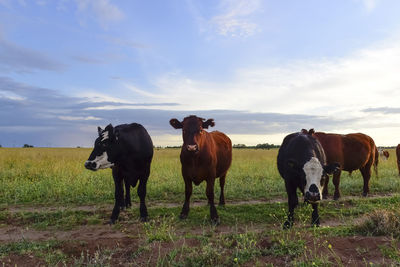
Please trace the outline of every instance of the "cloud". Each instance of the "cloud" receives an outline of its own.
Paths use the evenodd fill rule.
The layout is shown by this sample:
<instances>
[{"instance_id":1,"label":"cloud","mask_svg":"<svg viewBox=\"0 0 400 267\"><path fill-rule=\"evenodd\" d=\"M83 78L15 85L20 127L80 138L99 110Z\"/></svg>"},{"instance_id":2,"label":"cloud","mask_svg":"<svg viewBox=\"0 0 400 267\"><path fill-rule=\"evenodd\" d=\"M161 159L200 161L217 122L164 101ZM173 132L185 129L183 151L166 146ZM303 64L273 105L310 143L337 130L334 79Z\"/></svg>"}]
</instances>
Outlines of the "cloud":
<instances>
[{"instance_id":1,"label":"cloud","mask_svg":"<svg viewBox=\"0 0 400 267\"><path fill-rule=\"evenodd\" d=\"M386 107L379 107L375 108L369 108L362 110L362 112L371 113L391 114L399 114L400 112L400 108Z\"/></svg>"},{"instance_id":2,"label":"cloud","mask_svg":"<svg viewBox=\"0 0 400 267\"><path fill-rule=\"evenodd\" d=\"M63 71L66 67L65 65L54 60L45 54L31 49L20 46L14 43L10 42L6 40L0 35L0 66L9 71L20 72L30 72L38 70L55 71Z\"/></svg>"},{"instance_id":3,"label":"cloud","mask_svg":"<svg viewBox=\"0 0 400 267\"><path fill-rule=\"evenodd\" d=\"M87 97L73 97L64 95L52 89L42 88L16 82L10 78L0 77L0 129L7 134L2 135L0 142L4 146L21 145L25 143L43 146L49 145L64 146L90 146L96 133L96 125L106 125L111 122L115 125L126 123L137 122L143 124L153 136L174 135L181 135L167 123L172 117L181 120L192 113L205 118L214 118L217 126L214 128L230 134L237 135L249 134L253 135L278 134L297 131L303 128L310 128L325 129L327 125L351 125L353 121L340 120L318 115L303 115L239 111L235 110L175 110L178 106L174 103L137 103L106 101L102 101L102 97L95 98ZM154 141L159 145L169 145L162 143L158 140ZM104 108L110 106L114 108Z\"/></svg>"},{"instance_id":4,"label":"cloud","mask_svg":"<svg viewBox=\"0 0 400 267\"><path fill-rule=\"evenodd\" d=\"M108 0L76 0L77 5L79 14L92 16L103 28L107 28L108 24L121 21L125 16L123 12L119 7L112 3Z\"/></svg>"},{"instance_id":5,"label":"cloud","mask_svg":"<svg viewBox=\"0 0 400 267\"><path fill-rule=\"evenodd\" d=\"M260 10L261 0L235 0L233 1L229 0L225 0L221 2L220 9L221 13L211 18L210 22L213 26L218 34L225 36L238 37L245 37L250 36L256 33L258 27L256 23L252 22L251 15Z\"/></svg>"},{"instance_id":6,"label":"cloud","mask_svg":"<svg viewBox=\"0 0 400 267\"><path fill-rule=\"evenodd\" d=\"M188 9L192 14L201 32L212 33L228 37L248 37L255 34L260 30L258 25L255 21L253 16L261 10L262 0L224 0L215 8L218 10L216 14L210 17L201 13L202 8L198 7L199 3L196 1L186 0L186 2Z\"/></svg>"},{"instance_id":7,"label":"cloud","mask_svg":"<svg viewBox=\"0 0 400 267\"><path fill-rule=\"evenodd\" d=\"M377 5L380 0L357 0L357 2L361 2L364 7L366 8L367 12L371 12L375 9Z\"/></svg>"}]
</instances>

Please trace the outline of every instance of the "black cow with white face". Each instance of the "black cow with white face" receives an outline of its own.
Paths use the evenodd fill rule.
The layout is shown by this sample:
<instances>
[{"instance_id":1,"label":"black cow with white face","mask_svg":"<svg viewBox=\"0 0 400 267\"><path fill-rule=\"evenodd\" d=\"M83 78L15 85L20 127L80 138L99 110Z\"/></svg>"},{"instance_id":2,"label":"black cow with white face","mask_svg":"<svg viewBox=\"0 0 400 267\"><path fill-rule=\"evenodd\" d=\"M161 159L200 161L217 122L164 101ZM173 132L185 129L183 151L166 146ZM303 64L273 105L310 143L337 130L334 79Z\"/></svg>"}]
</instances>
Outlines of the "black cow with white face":
<instances>
[{"instance_id":1,"label":"black cow with white face","mask_svg":"<svg viewBox=\"0 0 400 267\"><path fill-rule=\"evenodd\" d=\"M279 173L283 177L288 197L288 204L289 208L288 219L284 224L284 228L289 228L293 225L294 219L294 208L298 205L297 188L304 194L304 200L312 205L313 210L312 217L312 225L320 226L318 211L318 202L321 198L325 178L327 174L331 174L341 166L337 163L326 165L326 159L324 151L318 140L312 136L313 130L309 131L303 130L300 132L291 134L285 137L278 153L277 161Z\"/></svg>"},{"instance_id":2,"label":"black cow with white face","mask_svg":"<svg viewBox=\"0 0 400 267\"><path fill-rule=\"evenodd\" d=\"M114 127L110 124L103 130L98 126L98 132L99 136L95 141L94 148L89 158L85 163L86 168L94 171L111 167L115 185L115 205L111 216L110 223L113 224L118 218L121 209L131 206L130 191L130 186L135 187L139 180L137 192L140 199L140 215L142 221L146 221L148 216L147 209L145 203L147 181L150 174L150 168L153 155L153 144L149 135L143 126L136 123L125 124ZM126 195L124 200L123 182L125 183Z\"/></svg>"}]
</instances>

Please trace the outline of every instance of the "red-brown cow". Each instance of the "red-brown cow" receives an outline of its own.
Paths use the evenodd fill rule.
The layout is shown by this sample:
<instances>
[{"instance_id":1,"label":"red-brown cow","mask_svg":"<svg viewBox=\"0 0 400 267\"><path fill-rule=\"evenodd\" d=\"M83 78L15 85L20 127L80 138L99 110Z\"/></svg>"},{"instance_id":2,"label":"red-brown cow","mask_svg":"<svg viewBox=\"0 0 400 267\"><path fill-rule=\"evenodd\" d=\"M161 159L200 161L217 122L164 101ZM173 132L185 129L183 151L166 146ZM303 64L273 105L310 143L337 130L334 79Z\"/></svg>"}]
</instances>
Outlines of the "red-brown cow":
<instances>
[{"instance_id":1,"label":"red-brown cow","mask_svg":"<svg viewBox=\"0 0 400 267\"><path fill-rule=\"evenodd\" d=\"M377 176L378 155L378 151L372 138L367 135L360 133L353 133L344 135L331 133L315 132L313 135L319 140L325 152L327 160L327 164L338 162L342 168L333 174L333 183L335 187L334 198L336 200L340 198L340 194L339 187L341 171L342 170L350 172L359 169L363 177L364 182L363 191L363 196L367 196L369 192L369 182L371 175L371 167L373 165ZM328 186L329 178L326 180L323 192L323 198L327 198L328 192Z\"/></svg>"},{"instance_id":2,"label":"red-brown cow","mask_svg":"<svg viewBox=\"0 0 400 267\"><path fill-rule=\"evenodd\" d=\"M180 216L181 220L187 218L189 211L189 205L192 192L192 181L195 185L199 185L203 181L207 181L206 193L210 207L210 214L212 222L218 224L219 218L214 203L214 187L215 179L219 176L221 191L219 205L225 205L224 191L225 179L228 170L231 164L232 156L232 147L231 140L224 133L217 131L210 132L205 131L209 126L213 127L215 124L213 119L206 120L193 115L187 117L181 122L176 119L171 119L169 124L176 129L182 129L183 144L181 150L180 159L182 167L182 174L185 184L185 201Z\"/></svg>"},{"instance_id":3,"label":"red-brown cow","mask_svg":"<svg viewBox=\"0 0 400 267\"><path fill-rule=\"evenodd\" d=\"M388 160L388 159L390 155L388 151L380 148L379 150L378 148L378 151L379 155L382 160Z\"/></svg>"},{"instance_id":4,"label":"red-brown cow","mask_svg":"<svg viewBox=\"0 0 400 267\"><path fill-rule=\"evenodd\" d=\"M400 144L398 144L396 148L397 163L399 174L400 176Z\"/></svg>"}]
</instances>

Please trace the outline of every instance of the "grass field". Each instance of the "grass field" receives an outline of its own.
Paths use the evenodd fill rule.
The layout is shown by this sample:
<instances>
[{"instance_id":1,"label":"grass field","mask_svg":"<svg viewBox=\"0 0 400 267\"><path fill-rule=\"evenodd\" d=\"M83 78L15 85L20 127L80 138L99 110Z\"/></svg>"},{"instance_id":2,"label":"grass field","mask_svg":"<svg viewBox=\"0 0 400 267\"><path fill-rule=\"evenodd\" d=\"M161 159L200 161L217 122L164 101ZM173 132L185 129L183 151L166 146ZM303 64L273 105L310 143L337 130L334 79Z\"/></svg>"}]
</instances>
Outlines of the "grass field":
<instances>
[{"instance_id":1,"label":"grass field","mask_svg":"<svg viewBox=\"0 0 400 267\"><path fill-rule=\"evenodd\" d=\"M286 231L280 229L287 210L287 199L283 181L276 168L277 150L234 149L232 165L228 173L225 191L227 206L217 208L221 219L221 225L215 227L209 223L209 210L206 204L205 183L194 188L192 199L193 204L187 220L181 222L178 217L184 197L184 184L180 172L179 149L158 149L155 153L147 189L147 198L150 220L147 224L138 222L139 215L136 192L132 190L133 207L121 213L120 220L112 227L104 224L110 216L114 197L114 187L110 169L92 172L82 166L92 149L74 148L0 148L0 262L6 265L46 265L105 266L109 265L180 266L228 266L237 265L282 266L361 266L381 265L388 266L400 264L400 210L400 180L395 163L395 151L389 150L391 155L388 161L380 161L378 178L374 174L371 179L371 196L362 198L362 179L358 170L351 175L342 172L341 187L342 199L338 201L328 200L322 201L320 210L321 228L310 228L311 207L302 204L295 212L296 223L292 230ZM217 181L215 194L219 197L219 185ZM329 189L333 193L333 186L330 182Z\"/></svg>"}]
</instances>

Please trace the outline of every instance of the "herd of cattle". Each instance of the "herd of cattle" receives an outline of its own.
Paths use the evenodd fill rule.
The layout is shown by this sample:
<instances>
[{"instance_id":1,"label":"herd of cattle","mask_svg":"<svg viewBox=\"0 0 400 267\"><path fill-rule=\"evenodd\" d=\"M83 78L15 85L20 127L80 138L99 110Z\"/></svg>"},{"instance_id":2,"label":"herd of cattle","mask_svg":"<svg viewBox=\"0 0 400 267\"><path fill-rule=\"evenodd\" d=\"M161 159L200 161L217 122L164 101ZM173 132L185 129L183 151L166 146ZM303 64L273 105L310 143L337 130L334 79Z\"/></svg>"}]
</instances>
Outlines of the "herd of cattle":
<instances>
[{"instance_id":1,"label":"herd of cattle","mask_svg":"<svg viewBox=\"0 0 400 267\"><path fill-rule=\"evenodd\" d=\"M336 200L340 198L339 184L342 170L350 172L360 170L364 181L363 196L367 196L369 192L369 183L372 166L377 176L379 156L386 159L390 156L386 150L378 150L372 138L362 133L356 133L344 135L318 132L302 129L301 131L287 135L284 139L278 153L277 160L278 170L284 181L288 197L289 216L282 227L290 228L294 221L294 210L298 203L297 188L304 194L304 201L312 205L312 225L319 226L318 204L321 199L326 199L328 195L329 174L333 174L333 183L335 187L333 198ZM98 128L98 137L95 141L93 150L85 164L86 168L94 171L111 167L115 186L115 203L110 220L111 225L117 220L121 209L131 206L130 187L135 187L139 181L137 192L140 199L140 216L142 221L146 221L148 216L145 200L146 194L146 186L150 172L150 167L153 155L153 144L149 135L143 126L136 123L114 126L110 124L104 129ZM228 136L218 131L208 132L204 130L215 125L213 118L206 120L197 116L191 115L180 121L176 119L170 119L170 125L176 129L182 129L183 143L180 156L182 174L185 184L185 200L179 217L184 220L188 216L193 183L198 186L202 181L206 181L206 193L210 210L210 216L213 223L218 224L219 218L214 201L214 189L215 179L219 178L221 190L219 201L219 205L225 205L224 188L226 176L232 160L232 143ZM400 143L396 149L397 163L400 176Z\"/></svg>"}]
</instances>

